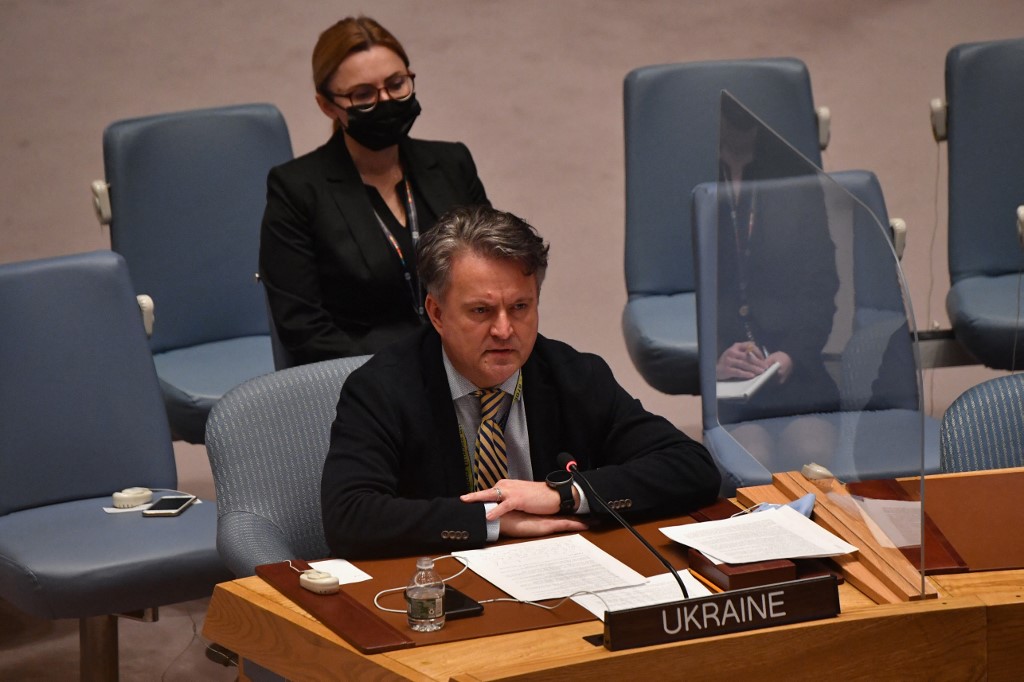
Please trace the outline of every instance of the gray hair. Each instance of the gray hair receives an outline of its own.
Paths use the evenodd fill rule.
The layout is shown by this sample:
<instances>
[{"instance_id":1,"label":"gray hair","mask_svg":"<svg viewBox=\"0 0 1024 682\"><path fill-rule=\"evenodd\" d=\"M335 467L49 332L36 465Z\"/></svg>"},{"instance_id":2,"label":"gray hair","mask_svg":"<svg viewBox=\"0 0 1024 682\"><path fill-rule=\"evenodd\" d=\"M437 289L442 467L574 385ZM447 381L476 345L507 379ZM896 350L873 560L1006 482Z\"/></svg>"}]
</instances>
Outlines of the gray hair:
<instances>
[{"instance_id":1,"label":"gray hair","mask_svg":"<svg viewBox=\"0 0 1024 682\"><path fill-rule=\"evenodd\" d=\"M417 266L421 284L435 298L442 298L449 287L452 265L456 257L468 251L485 257L516 261L522 266L524 275L537 275L538 294L546 272L549 247L531 225L515 215L485 206L469 206L452 209L440 217L435 226L420 239L417 249Z\"/></svg>"}]
</instances>

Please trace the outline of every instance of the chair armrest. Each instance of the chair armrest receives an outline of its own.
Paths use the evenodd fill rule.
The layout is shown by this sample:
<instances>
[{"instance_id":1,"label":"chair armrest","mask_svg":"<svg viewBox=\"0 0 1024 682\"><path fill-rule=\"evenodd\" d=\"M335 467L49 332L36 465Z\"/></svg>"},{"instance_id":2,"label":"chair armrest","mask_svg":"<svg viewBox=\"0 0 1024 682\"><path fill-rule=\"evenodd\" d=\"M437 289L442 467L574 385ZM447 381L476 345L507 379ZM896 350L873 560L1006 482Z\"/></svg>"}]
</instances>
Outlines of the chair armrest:
<instances>
[{"instance_id":1,"label":"chair armrest","mask_svg":"<svg viewBox=\"0 0 1024 682\"><path fill-rule=\"evenodd\" d=\"M825 150L830 142L831 130L831 118L830 109L826 106L822 106L815 109L818 127L818 140L820 149Z\"/></svg>"},{"instance_id":2,"label":"chair armrest","mask_svg":"<svg viewBox=\"0 0 1024 682\"><path fill-rule=\"evenodd\" d=\"M938 142L946 141L947 137L948 105L939 98L935 98L930 101L930 119L934 139Z\"/></svg>"},{"instance_id":3,"label":"chair armrest","mask_svg":"<svg viewBox=\"0 0 1024 682\"><path fill-rule=\"evenodd\" d=\"M904 220L899 218L892 218L890 221L890 228L893 247L898 260L901 260L905 249L906 241L906 224Z\"/></svg>"},{"instance_id":4,"label":"chair armrest","mask_svg":"<svg viewBox=\"0 0 1024 682\"><path fill-rule=\"evenodd\" d=\"M101 225L107 225L111 224L112 216L109 193L109 186L104 180L95 180L91 184L94 208L97 219Z\"/></svg>"},{"instance_id":5,"label":"chair armrest","mask_svg":"<svg viewBox=\"0 0 1024 682\"><path fill-rule=\"evenodd\" d=\"M1019 242L1022 248L1024 248L1024 205L1022 205L1017 207L1016 211L1017 219L1017 229Z\"/></svg>"},{"instance_id":6,"label":"chair armrest","mask_svg":"<svg viewBox=\"0 0 1024 682\"><path fill-rule=\"evenodd\" d=\"M155 320L154 303L151 297L145 294L141 294L136 297L138 305L142 314L144 328L147 338L152 337L154 321Z\"/></svg>"},{"instance_id":7,"label":"chair armrest","mask_svg":"<svg viewBox=\"0 0 1024 682\"><path fill-rule=\"evenodd\" d=\"M226 567L238 577L255 576L255 566L263 564L274 563L297 558L284 534L278 526L265 517L249 512L236 511L223 514L218 518L217 529L217 549Z\"/></svg>"}]
</instances>

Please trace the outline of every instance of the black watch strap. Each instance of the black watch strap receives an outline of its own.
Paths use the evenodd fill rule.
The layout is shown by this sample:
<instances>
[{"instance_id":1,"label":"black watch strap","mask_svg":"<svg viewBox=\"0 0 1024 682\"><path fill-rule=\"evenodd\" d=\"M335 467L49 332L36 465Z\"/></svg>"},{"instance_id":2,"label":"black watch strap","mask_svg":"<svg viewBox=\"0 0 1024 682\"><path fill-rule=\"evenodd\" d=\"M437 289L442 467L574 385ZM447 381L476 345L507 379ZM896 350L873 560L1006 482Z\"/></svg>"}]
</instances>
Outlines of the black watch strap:
<instances>
[{"instance_id":1,"label":"black watch strap","mask_svg":"<svg viewBox=\"0 0 1024 682\"><path fill-rule=\"evenodd\" d=\"M570 515L575 512L576 502L573 493L572 474L565 470L556 470L547 476L546 481L548 486L557 491L560 496L560 505L557 513L563 515Z\"/></svg>"}]
</instances>

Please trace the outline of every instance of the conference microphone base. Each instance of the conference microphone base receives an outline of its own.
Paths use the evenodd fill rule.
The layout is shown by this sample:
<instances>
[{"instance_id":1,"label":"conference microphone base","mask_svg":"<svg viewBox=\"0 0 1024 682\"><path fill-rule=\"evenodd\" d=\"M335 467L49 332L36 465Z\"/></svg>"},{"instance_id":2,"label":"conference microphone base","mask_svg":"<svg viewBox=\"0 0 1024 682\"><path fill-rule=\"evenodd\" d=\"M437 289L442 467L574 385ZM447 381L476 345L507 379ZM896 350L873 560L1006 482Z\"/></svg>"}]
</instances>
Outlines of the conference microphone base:
<instances>
[{"instance_id":1,"label":"conference microphone base","mask_svg":"<svg viewBox=\"0 0 1024 682\"><path fill-rule=\"evenodd\" d=\"M832 575L761 586L652 606L605 613L604 646L610 650L618 650L687 640L832 617L840 612L838 582Z\"/></svg>"}]
</instances>

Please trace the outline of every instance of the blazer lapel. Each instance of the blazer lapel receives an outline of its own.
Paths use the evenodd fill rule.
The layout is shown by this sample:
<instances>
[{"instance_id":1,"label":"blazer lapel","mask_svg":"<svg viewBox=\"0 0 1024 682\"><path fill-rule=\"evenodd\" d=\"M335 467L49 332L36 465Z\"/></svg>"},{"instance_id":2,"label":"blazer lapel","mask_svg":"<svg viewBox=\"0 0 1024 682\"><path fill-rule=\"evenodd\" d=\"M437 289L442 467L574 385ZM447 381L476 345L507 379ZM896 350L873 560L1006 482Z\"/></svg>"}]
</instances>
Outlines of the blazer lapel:
<instances>
[{"instance_id":1,"label":"blazer lapel","mask_svg":"<svg viewBox=\"0 0 1024 682\"><path fill-rule=\"evenodd\" d=\"M442 215L446 209L458 203L458 198L454 196L451 186L443 172L437 158L420 141L407 138L400 143L400 153L407 166L407 171L418 186L420 194L436 216Z\"/></svg>"},{"instance_id":2,"label":"blazer lapel","mask_svg":"<svg viewBox=\"0 0 1024 682\"><path fill-rule=\"evenodd\" d=\"M391 247L380 231L377 218L366 195L366 189L344 142L343 133L339 130L325 146L325 172L331 197L338 211L340 222L339 229L347 230L353 241L357 245L367 267L372 272L385 272L392 269L397 276L401 276L400 264L392 255Z\"/></svg>"},{"instance_id":3,"label":"blazer lapel","mask_svg":"<svg viewBox=\"0 0 1024 682\"><path fill-rule=\"evenodd\" d=\"M540 481L548 475L558 454L560 425L562 417L557 399L557 388L550 380L551 373L545 365L543 355L538 353L538 348L546 341L538 334L536 345L530 357L523 367L523 388L530 445L530 455L534 479Z\"/></svg>"},{"instance_id":4,"label":"blazer lapel","mask_svg":"<svg viewBox=\"0 0 1024 682\"><path fill-rule=\"evenodd\" d=\"M435 441L443 454L439 457L446 486L457 494L463 494L471 491L467 481L458 421L453 404L449 385L442 358L440 338L434 329L424 331L425 338L420 347L423 386L427 387L430 410L430 424L435 434Z\"/></svg>"}]
</instances>

